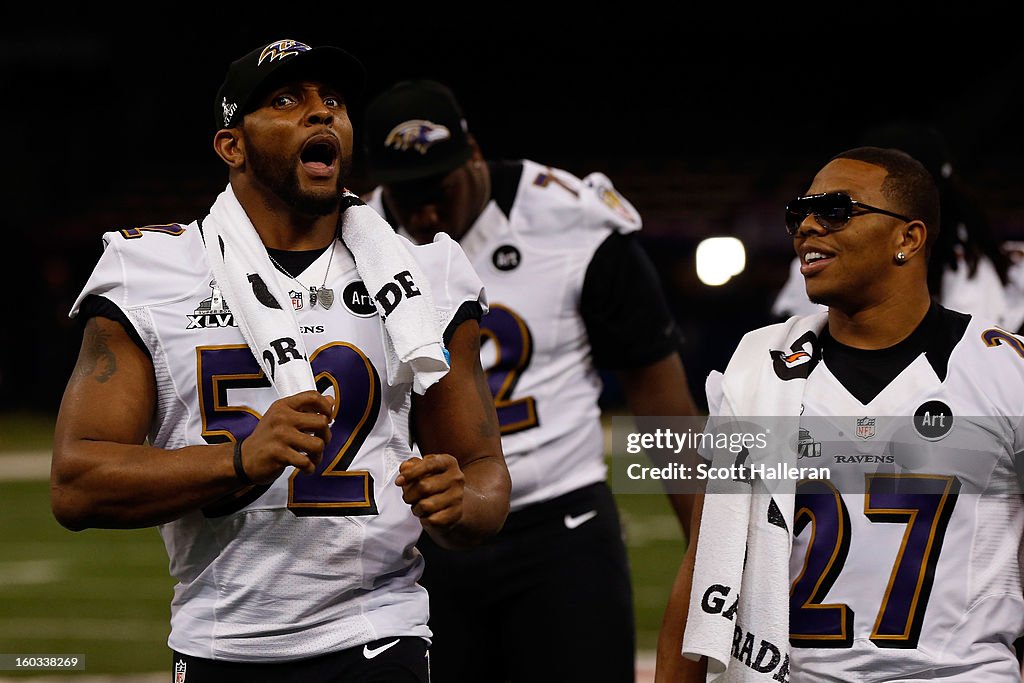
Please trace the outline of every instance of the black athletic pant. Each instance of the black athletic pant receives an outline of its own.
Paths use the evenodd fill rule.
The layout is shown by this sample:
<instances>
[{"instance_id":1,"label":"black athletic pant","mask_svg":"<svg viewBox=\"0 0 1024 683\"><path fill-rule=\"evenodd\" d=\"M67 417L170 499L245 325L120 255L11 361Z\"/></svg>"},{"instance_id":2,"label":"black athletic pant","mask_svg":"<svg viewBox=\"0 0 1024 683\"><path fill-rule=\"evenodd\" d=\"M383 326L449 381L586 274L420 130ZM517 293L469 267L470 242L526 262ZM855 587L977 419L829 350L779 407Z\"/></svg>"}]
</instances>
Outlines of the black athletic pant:
<instances>
[{"instance_id":1,"label":"black athletic pant","mask_svg":"<svg viewBox=\"0 0 1024 683\"><path fill-rule=\"evenodd\" d=\"M366 645L312 658L263 664L234 662L204 659L174 652L171 681L192 683L430 683L427 641L417 637L392 637L371 642Z\"/></svg>"},{"instance_id":2,"label":"black athletic pant","mask_svg":"<svg viewBox=\"0 0 1024 683\"><path fill-rule=\"evenodd\" d=\"M608 485L599 483L510 514L502 533L482 546L460 551L444 551L423 534L418 545L426 560L423 582L430 595L432 640L430 657L433 683L576 683L633 683L635 676L635 630L628 562L616 506Z\"/></svg>"}]
</instances>

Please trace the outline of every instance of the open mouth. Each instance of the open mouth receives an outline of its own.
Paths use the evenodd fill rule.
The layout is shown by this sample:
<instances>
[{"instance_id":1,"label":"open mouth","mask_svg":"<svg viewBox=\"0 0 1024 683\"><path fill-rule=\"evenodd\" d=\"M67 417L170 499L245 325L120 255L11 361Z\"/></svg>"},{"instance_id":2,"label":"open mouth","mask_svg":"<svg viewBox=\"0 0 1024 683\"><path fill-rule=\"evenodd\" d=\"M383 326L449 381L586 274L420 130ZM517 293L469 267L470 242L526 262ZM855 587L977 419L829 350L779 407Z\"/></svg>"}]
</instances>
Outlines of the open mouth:
<instances>
[{"instance_id":1,"label":"open mouth","mask_svg":"<svg viewBox=\"0 0 1024 683\"><path fill-rule=\"evenodd\" d=\"M832 257L821 252L815 251L810 251L805 253L803 258L803 262L807 264L814 263L821 260L830 258Z\"/></svg>"},{"instance_id":2,"label":"open mouth","mask_svg":"<svg viewBox=\"0 0 1024 683\"><path fill-rule=\"evenodd\" d=\"M803 253L800 260L801 264L800 271L805 274L813 273L823 268L835 258L834 254L812 249Z\"/></svg>"},{"instance_id":3,"label":"open mouth","mask_svg":"<svg viewBox=\"0 0 1024 683\"><path fill-rule=\"evenodd\" d=\"M300 160L304 168L311 174L315 176L323 176L328 175L332 172L340 150L336 139L330 136L317 136L307 141L300 154Z\"/></svg>"}]
</instances>

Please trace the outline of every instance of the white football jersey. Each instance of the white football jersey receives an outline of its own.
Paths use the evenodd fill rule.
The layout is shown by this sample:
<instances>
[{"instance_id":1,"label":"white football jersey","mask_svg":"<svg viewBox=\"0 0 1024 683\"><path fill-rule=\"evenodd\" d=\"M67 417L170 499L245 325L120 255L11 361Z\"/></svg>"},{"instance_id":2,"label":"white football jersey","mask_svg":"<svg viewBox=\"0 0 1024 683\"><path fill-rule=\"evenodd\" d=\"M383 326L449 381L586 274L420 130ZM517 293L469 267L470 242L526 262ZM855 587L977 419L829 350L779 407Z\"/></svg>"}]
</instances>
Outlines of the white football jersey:
<instances>
[{"instance_id":1,"label":"white football jersey","mask_svg":"<svg viewBox=\"0 0 1024 683\"><path fill-rule=\"evenodd\" d=\"M513 484L511 504L512 511L606 479L604 448L598 400L603 386L591 359L591 349L580 307L584 277L594 252L613 231L628 233L641 228L640 216L603 175L595 172L582 180L567 172L524 160L519 185L507 216L493 199L459 242L486 286L490 311L481 319L482 340L481 359L494 400L502 434L502 445ZM379 188L369 195L366 203L385 215Z\"/></svg>"},{"instance_id":2,"label":"white football jersey","mask_svg":"<svg viewBox=\"0 0 1024 683\"><path fill-rule=\"evenodd\" d=\"M1024 509L1014 463L1024 447L1024 339L974 318L954 347L920 355L866 405L852 395L823 361L814 368L806 383L798 465L829 468L832 480L808 480L798 485L791 564L791 681L893 681L898 680L1021 681L1011 643L1024 632L1024 605L1019 559L1024 523Z\"/></svg>"},{"instance_id":3,"label":"white football jersey","mask_svg":"<svg viewBox=\"0 0 1024 683\"><path fill-rule=\"evenodd\" d=\"M390 636L429 636L427 593L418 583L423 560L414 546L422 530L394 483L400 463L411 456L409 431L410 385L387 385L381 323L348 251L340 241L314 261L296 280L279 272L280 283L291 299L319 388L339 398L330 441L317 474L305 475L291 467L269 487L255 487L204 512L195 511L160 527L175 579L169 647L192 656L241 661L285 660L320 655ZM156 374L157 408L149 439L154 446L169 449L245 438L277 396L249 350L212 275L199 228L195 222L105 233L105 251L73 309L75 315L87 295L100 295L115 303L134 326L151 356ZM408 247L431 282L434 301L444 326L461 306L485 305L483 287L458 245L451 241ZM310 301L309 285L320 287L326 275L336 297L329 310Z\"/></svg>"}]
</instances>

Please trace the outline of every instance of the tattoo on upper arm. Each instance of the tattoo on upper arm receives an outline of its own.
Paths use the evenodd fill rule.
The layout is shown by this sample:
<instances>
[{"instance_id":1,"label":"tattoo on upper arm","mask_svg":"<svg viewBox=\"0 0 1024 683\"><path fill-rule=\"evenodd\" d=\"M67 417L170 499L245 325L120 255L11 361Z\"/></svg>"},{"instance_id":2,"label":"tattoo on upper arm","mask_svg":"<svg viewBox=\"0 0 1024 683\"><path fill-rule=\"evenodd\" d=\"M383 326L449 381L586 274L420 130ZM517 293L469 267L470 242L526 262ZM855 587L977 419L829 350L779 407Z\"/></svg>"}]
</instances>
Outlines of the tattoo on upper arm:
<instances>
[{"instance_id":1,"label":"tattoo on upper arm","mask_svg":"<svg viewBox=\"0 0 1024 683\"><path fill-rule=\"evenodd\" d=\"M117 372L116 356L108 345L110 334L101 329L95 324L89 324L85 328L82 357L78 367L78 374L82 377L94 376L95 380L100 383L105 383Z\"/></svg>"}]
</instances>

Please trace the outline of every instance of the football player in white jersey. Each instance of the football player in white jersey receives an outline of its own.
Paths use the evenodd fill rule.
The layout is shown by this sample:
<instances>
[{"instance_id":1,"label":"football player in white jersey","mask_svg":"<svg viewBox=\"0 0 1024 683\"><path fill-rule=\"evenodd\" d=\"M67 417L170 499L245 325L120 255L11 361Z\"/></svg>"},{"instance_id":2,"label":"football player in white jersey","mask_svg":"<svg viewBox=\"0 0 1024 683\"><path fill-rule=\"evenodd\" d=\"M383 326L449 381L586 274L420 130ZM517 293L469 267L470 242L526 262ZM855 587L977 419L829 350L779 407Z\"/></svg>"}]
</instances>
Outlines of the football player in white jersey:
<instances>
[{"instance_id":1,"label":"football player in white jersey","mask_svg":"<svg viewBox=\"0 0 1024 683\"><path fill-rule=\"evenodd\" d=\"M708 596L711 587L695 579L707 565L695 559L704 535L717 530L702 523L673 590L659 644L657 681L703 681L709 647L706 630L685 631L685 622L730 619L723 681L1020 681L1013 642L1024 633L1024 603L1019 566L1024 512L1016 465L1024 447L1024 340L990 320L946 309L930 299L927 261L939 221L939 194L927 169L907 154L893 148L859 147L835 156L817 173L806 195L789 202L785 215L810 298L828 311L760 329L745 335L720 384L709 383L709 403L719 407L736 403L726 390L731 370L747 370L745 363L774 355L778 363L749 392L770 391L773 384L804 383L792 416L800 421L799 464L826 465L831 481L804 479L796 483L792 509L775 520L789 540L788 630L790 643L765 644L749 626L750 618ZM818 328L795 349L769 348L776 331L802 329L802 324ZM699 500L695 517L709 519L710 495Z\"/></svg>"},{"instance_id":2,"label":"football player in white jersey","mask_svg":"<svg viewBox=\"0 0 1024 683\"><path fill-rule=\"evenodd\" d=\"M598 399L602 388L598 368L617 371L634 415L691 415L695 412L678 351L676 327L654 269L636 240L641 217L599 172L584 178L531 161L488 162L468 130L460 106L448 87L434 81L399 82L368 104L364 139L370 178L383 184L368 194L367 202L386 216L399 233L425 244L441 231L458 240L487 287L490 309L481 321L483 362L501 426L503 448L513 480L512 511L501 534L469 552L447 553L425 536L419 545L428 559L424 579L431 597L432 667L439 681L634 681L635 641L629 571L618 515L606 478ZM680 495L672 498L684 530L688 521L689 499Z\"/></svg>"},{"instance_id":3,"label":"football player in white jersey","mask_svg":"<svg viewBox=\"0 0 1024 683\"><path fill-rule=\"evenodd\" d=\"M938 130L921 122L893 121L869 129L860 137L860 145L896 148L905 151L923 164L931 173L940 190L940 229L929 262L928 283L933 298L945 307L992 320L1004 328L1018 333L1024 330L1024 269L1011 258L1005 245L1000 243L984 210L966 189L945 139ZM808 299L799 259L791 261L788 277L772 305L772 314L782 319L822 311L825 307Z\"/></svg>"},{"instance_id":4,"label":"football player in white jersey","mask_svg":"<svg viewBox=\"0 0 1024 683\"><path fill-rule=\"evenodd\" d=\"M428 681L428 597L418 581L424 562L414 545L423 530L443 546L462 547L499 531L508 511L510 480L502 455L497 420L479 361L479 319L486 304L482 285L457 244L401 245L428 278L450 359L450 370L420 395L407 379L387 381L383 326L352 254L338 235L342 192L350 164L353 135L345 98L361 88L365 77L361 64L342 50L282 40L261 46L231 64L215 103L215 151L228 168L229 185L220 198L234 197L278 268L276 284L288 291L308 359L317 388L278 398L239 329L237 303L225 298L210 269L202 220L119 230L104 234L104 253L71 312L86 323L79 361L65 392L56 428L52 469L52 508L57 519L68 528L159 526L175 579L170 638L176 680L212 683L226 681ZM424 455L413 458L412 436Z\"/></svg>"}]
</instances>

